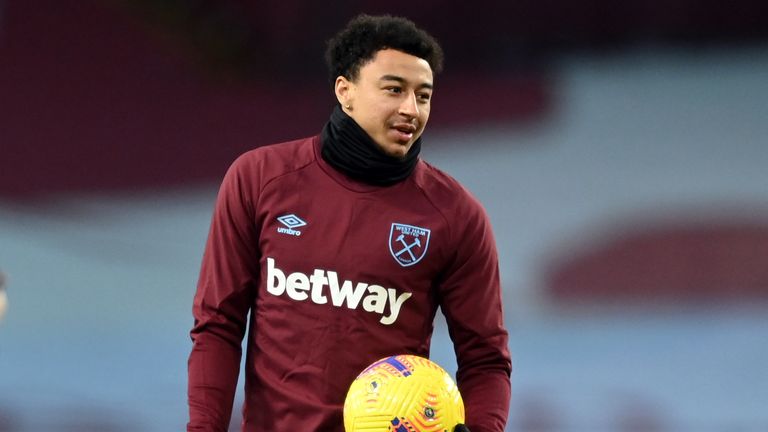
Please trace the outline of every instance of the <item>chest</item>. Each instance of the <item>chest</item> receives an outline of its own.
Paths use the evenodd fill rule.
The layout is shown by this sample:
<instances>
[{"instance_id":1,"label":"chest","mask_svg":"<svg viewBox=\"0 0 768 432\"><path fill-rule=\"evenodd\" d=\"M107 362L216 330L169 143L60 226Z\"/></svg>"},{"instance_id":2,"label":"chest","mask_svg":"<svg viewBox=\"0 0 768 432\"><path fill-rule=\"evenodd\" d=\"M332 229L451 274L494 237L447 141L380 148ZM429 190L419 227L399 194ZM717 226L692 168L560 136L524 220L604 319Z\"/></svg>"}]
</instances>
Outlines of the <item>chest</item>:
<instances>
[{"instance_id":1,"label":"chest","mask_svg":"<svg viewBox=\"0 0 768 432\"><path fill-rule=\"evenodd\" d=\"M411 330L421 329L434 313L437 304L435 286L451 258L450 222L418 186L407 183L367 192L357 192L343 187L317 170L307 170L282 177L263 188L258 198L254 223L257 234L261 274L258 299L260 313L269 315L271 322L289 325L288 321L283 322L284 312L290 311L291 320L302 319L309 320L308 326L331 322L377 321L386 327L407 325Z\"/></svg>"},{"instance_id":2,"label":"chest","mask_svg":"<svg viewBox=\"0 0 768 432\"><path fill-rule=\"evenodd\" d=\"M327 185L305 184L286 193L281 189L265 195L259 205L259 248L262 252L262 259L270 256L297 271L309 272L316 268L330 269L358 279L370 279L382 283L395 283L420 284L433 279L444 264L449 233L446 220L420 191L404 188L391 192L362 194Z\"/></svg>"}]
</instances>

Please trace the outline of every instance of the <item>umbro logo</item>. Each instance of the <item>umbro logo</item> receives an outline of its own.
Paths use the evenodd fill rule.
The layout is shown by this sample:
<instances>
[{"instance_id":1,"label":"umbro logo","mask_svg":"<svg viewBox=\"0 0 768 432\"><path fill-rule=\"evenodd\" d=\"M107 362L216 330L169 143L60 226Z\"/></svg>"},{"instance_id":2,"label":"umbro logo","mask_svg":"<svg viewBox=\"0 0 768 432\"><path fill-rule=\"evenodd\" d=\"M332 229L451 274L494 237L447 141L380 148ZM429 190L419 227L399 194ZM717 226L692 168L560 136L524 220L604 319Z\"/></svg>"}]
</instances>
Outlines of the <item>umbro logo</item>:
<instances>
[{"instance_id":1,"label":"umbro logo","mask_svg":"<svg viewBox=\"0 0 768 432\"><path fill-rule=\"evenodd\" d=\"M296 230L295 228L306 226L308 222L306 222L294 214L288 214L278 217L277 220L285 227L278 227L277 232L290 235L299 236L301 235L301 231Z\"/></svg>"}]
</instances>

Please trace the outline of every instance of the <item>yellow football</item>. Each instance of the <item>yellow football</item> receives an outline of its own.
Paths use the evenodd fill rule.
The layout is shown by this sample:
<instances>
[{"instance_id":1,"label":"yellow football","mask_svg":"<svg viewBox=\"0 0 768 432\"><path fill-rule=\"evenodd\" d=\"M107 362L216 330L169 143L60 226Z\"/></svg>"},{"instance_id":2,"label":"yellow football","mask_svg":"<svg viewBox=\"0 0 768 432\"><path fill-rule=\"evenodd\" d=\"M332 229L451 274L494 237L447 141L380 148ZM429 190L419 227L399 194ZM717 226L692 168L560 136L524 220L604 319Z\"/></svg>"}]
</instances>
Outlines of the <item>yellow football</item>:
<instances>
[{"instance_id":1,"label":"yellow football","mask_svg":"<svg viewBox=\"0 0 768 432\"><path fill-rule=\"evenodd\" d=\"M463 401L456 385L451 377L443 368L426 358L413 355L396 355L375 361L357 376L352 383L346 396L343 413L345 432L452 432L457 423L464 423L465 416Z\"/></svg>"}]
</instances>

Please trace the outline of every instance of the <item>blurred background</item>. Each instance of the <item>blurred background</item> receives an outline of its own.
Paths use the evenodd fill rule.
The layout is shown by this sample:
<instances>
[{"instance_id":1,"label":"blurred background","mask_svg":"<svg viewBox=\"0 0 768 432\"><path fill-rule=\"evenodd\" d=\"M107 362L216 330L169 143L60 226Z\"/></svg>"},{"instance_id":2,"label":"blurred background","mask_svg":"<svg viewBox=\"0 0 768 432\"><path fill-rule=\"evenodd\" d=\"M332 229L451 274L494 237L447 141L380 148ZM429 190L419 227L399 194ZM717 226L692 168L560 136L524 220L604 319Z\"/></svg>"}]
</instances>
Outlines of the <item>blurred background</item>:
<instances>
[{"instance_id":1,"label":"blurred background","mask_svg":"<svg viewBox=\"0 0 768 432\"><path fill-rule=\"evenodd\" d=\"M768 431L768 79L768 5L759 1L718 2L685 0L611 1L420 1L258 2L250 0L80 1L0 0L0 269L6 276L8 310L0 325L0 431L182 431L186 421L186 360L190 349L191 303L215 195L221 178L234 157L253 147L319 133L335 102L322 59L325 41L357 12L407 15L438 38L446 52L445 73L437 77L432 116L425 137L424 158L458 178L487 206L497 236L513 362L513 393L508 432ZM437 323L432 357L452 372L456 365L442 320Z\"/></svg>"}]
</instances>

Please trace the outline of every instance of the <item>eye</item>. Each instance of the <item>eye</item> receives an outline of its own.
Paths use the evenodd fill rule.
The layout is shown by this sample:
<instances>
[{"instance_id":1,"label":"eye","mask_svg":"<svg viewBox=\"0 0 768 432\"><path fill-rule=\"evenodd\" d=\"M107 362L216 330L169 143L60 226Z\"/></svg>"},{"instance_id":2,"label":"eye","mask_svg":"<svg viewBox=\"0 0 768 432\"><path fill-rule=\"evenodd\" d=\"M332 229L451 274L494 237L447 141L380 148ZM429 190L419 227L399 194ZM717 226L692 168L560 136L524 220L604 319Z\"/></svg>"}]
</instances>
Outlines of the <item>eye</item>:
<instances>
[{"instance_id":1,"label":"eye","mask_svg":"<svg viewBox=\"0 0 768 432\"><path fill-rule=\"evenodd\" d=\"M398 94L402 92L402 88L397 86L389 86L391 87L386 87L385 90L390 93Z\"/></svg>"},{"instance_id":2,"label":"eye","mask_svg":"<svg viewBox=\"0 0 768 432\"><path fill-rule=\"evenodd\" d=\"M431 98L431 93L419 93L417 96L420 101L425 102L429 101Z\"/></svg>"}]
</instances>

